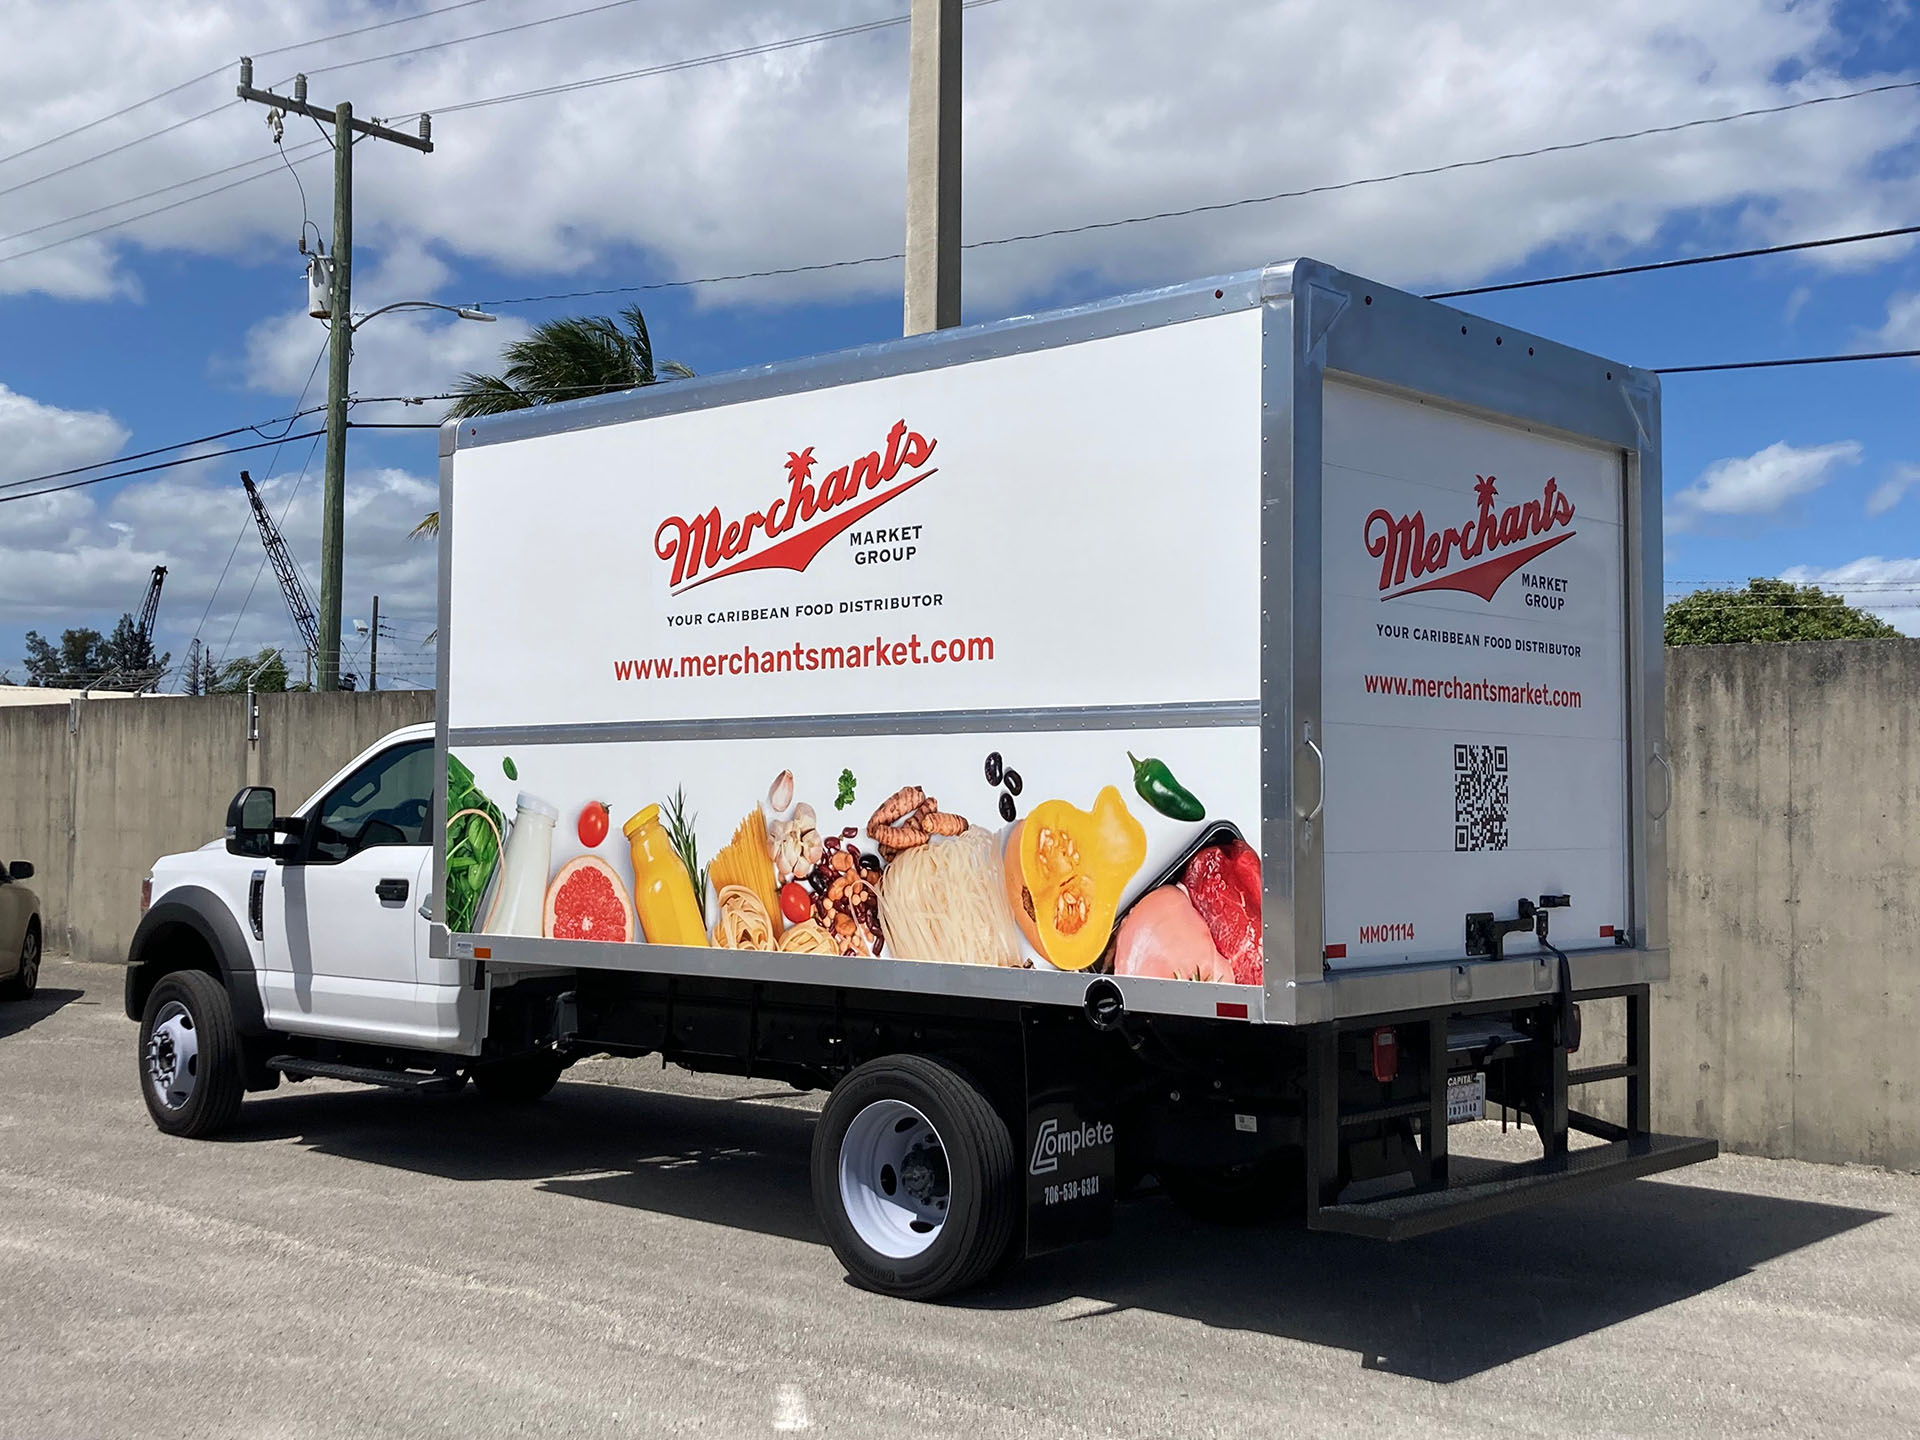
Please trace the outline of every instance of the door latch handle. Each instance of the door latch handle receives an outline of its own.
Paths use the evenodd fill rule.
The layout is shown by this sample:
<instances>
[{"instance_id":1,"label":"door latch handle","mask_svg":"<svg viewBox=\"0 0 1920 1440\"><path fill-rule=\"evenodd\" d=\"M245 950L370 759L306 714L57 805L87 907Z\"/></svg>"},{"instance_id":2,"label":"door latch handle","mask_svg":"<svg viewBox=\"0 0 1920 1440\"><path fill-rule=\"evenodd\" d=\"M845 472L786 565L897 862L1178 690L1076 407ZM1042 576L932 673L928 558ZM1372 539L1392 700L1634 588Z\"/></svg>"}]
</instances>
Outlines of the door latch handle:
<instances>
[{"instance_id":1,"label":"door latch handle","mask_svg":"<svg viewBox=\"0 0 1920 1440\"><path fill-rule=\"evenodd\" d=\"M404 878L385 878L378 881L375 887L376 894L382 902L399 903L406 901L409 891L409 882Z\"/></svg>"}]
</instances>

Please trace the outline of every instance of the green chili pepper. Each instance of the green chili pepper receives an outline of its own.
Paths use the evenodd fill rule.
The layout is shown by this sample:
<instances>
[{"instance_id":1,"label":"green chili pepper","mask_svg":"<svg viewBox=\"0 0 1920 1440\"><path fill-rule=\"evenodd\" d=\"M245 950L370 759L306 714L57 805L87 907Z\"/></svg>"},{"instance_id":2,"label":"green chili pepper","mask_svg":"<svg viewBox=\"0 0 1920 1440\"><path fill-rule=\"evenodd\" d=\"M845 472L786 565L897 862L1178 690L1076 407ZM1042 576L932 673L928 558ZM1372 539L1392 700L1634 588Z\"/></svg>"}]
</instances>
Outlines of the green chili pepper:
<instances>
[{"instance_id":1,"label":"green chili pepper","mask_svg":"<svg viewBox=\"0 0 1920 1440\"><path fill-rule=\"evenodd\" d=\"M1206 813L1204 805L1189 791L1178 782L1164 762L1156 758L1137 759L1128 751L1128 758L1134 766L1134 785L1137 793L1157 812L1171 819L1190 822L1202 820Z\"/></svg>"}]
</instances>

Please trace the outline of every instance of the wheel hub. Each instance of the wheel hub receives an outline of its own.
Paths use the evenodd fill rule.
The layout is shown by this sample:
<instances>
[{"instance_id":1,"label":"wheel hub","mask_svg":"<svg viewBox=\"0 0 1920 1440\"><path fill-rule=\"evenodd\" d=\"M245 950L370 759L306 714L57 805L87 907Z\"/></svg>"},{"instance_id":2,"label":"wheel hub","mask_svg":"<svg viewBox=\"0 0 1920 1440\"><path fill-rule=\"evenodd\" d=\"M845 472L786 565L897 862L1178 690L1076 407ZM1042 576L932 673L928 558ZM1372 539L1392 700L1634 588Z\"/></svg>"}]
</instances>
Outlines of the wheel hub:
<instances>
[{"instance_id":1,"label":"wheel hub","mask_svg":"<svg viewBox=\"0 0 1920 1440\"><path fill-rule=\"evenodd\" d=\"M938 1132L918 1109L902 1100L873 1101L856 1115L840 1145L839 1185L843 1209L863 1243L879 1253L892 1259L906 1259L924 1252L938 1238L949 1212L951 1177L945 1149Z\"/></svg>"},{"instance_id":2,"label":"wheel hub","mask_svg":"<svg viewBox=\"0 0 1920 1440\"><path fill-rule=\"evenodd\" d=\"M158 1015L147 1042L145 1059L148 1079L157 1100L168 1110L179 1110L191 1100L197 1081L197 1032L191 1013L178 1002L170 1002Z\"/></svg>"}]
</instances>

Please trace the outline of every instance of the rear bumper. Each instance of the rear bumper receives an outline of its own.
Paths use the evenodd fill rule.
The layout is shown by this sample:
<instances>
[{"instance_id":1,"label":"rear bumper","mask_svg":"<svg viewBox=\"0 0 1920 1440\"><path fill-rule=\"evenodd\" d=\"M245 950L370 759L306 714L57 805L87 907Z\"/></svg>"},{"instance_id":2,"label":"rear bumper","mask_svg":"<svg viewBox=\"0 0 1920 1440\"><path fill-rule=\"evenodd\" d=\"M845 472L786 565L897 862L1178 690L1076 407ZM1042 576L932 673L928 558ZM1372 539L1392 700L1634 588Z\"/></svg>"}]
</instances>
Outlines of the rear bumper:
<instances>
[{"instance_id":1,"label":"rear bumper","mask_svg":"<svg viewBox=\"0 0 1920 1440\"><path fill-rule=\"evenodd\" d=\"M1659 1134L1641 1134L1617 1141L1523 1162L1507 1163L1453 1156L1446 1185L1397 1193L1375 1199L1320 1206L1310 1212L1309 1228L1391 1241L1406 1239L1554 1200L1596 1192L1615 1184L1715 1158L1719 1149L1715 1140Z\"/></svg>"}]
</instances>

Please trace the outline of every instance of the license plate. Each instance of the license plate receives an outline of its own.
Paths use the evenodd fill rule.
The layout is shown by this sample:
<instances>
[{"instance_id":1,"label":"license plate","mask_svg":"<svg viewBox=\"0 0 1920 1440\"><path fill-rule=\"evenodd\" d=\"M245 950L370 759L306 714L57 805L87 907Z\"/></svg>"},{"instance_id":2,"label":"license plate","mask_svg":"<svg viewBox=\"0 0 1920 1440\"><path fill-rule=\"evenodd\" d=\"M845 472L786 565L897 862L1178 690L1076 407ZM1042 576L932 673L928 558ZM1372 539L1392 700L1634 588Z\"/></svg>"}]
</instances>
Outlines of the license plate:
<instances>
[{"instance_id":1,"label":"license plate","mask_svg":"<svg viewBox=\"0 0 1920 1440\"><path fill-rule=\"evenodd\" d=\"M1449 1076L1447 1098L1448 1103L1447 1112L1448 1124L1455 1124L1484 1119L1486 1099L1486 1077L1484 1072Z\"/></svg>"}]
</instances>

